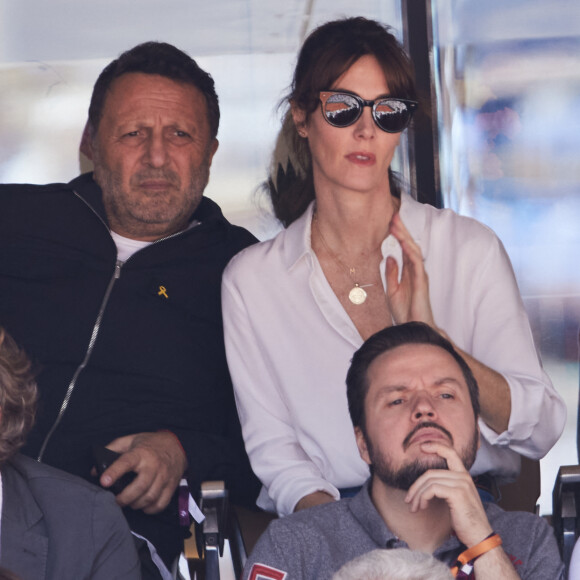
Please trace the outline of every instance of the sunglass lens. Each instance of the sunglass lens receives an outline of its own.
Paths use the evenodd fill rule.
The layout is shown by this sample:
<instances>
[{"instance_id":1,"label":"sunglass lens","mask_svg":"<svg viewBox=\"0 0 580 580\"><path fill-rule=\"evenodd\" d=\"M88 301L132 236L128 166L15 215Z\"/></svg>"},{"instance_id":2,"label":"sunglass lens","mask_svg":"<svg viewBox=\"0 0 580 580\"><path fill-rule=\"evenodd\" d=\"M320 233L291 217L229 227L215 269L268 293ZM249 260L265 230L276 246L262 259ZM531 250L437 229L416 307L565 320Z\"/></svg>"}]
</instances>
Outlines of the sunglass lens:
<instances>
[{"instance_id":1,"label":"sunglass lens","mask_svg":"<svg viewBox=\"0 0 580 580\"><path fill-rule=\"evenodd\" d=\"M350 125L355 122L360 115L361 106L352 95L336 93L331 95L327 100L324 107L324 113L329 123L337 127L345 127Z\"/></svg>"},{"instance_id":2,"label":"sunglass lens","mask_svg":"<svg viewBox=\"0 0 580 580\"><path fill-rule=\"evenodd\" d=\"M376 104L374 115L377 123L384 131L394 133L400 132L404 130L408 124L411 118L411 111L408 105L404 102L396 100L382 100Z\"/></svg>"}]
</instances>

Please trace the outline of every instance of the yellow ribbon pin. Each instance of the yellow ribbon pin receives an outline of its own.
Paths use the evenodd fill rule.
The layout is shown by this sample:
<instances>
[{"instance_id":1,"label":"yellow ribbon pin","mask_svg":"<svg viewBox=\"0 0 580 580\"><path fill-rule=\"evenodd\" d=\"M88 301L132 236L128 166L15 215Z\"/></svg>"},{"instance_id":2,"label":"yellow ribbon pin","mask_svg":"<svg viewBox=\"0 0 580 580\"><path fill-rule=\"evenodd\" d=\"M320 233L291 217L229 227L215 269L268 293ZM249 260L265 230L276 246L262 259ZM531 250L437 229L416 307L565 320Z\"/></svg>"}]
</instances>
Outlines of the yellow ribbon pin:
<instances>
[{"instance_id":1,"label":"yellow ribbon pin","mask_svg":"<svg viewBox=\"0 0 580 580\"><path fill-rule=\"evenodd\" d=\"M161 295L165 297L167 299L168 297L167 292L165 287L161 285L160 287L159 285L159 290L158 295L161 296Z\"/></svg>"}]
</instances>

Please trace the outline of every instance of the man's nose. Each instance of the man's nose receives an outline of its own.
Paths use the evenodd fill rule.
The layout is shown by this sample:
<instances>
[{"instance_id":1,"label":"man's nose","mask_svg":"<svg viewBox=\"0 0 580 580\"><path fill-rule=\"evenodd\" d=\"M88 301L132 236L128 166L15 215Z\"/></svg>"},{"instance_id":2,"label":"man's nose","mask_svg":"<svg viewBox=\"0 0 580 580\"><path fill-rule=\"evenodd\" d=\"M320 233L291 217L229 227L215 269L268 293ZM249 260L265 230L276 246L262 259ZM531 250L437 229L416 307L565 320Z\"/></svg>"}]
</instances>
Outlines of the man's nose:
<instances>
[{"instance_id":1,"label":"man's nose","mask_svg":"<svg viewBox=\"0 0 580 580\"><path fill-rule=\"evenodd\" d=\"M436 417L436 411L432 401L430 397L426 394L419 393L416 398L413 409L413 418L416 420L424 419L426 417L432 419Z\"/></svg>"},{"instance_id":2,"label":"man's nose","mask_svg":"<svg viewBox=\"0 0 580 580\"><path fill-rule=\"evenodd\" d=\"M167 161L168 156L167 149L167 145L162 135L158 135L152 134L148 139L146 143L146 148L144 160L147 164L153 167L163 167Z\"/></svg>"}]
</instances>

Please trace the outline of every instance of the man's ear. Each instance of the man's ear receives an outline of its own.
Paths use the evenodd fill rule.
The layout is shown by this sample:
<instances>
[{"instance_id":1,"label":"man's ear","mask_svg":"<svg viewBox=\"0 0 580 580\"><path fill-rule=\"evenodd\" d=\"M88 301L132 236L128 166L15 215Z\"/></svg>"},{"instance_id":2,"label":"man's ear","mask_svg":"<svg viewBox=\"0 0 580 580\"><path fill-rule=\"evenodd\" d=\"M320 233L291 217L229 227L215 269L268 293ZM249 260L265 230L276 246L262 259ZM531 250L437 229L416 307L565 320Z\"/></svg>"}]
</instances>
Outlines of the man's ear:
<instances>
[{"instance_id":1,"label":"man's ear","mask_svg":"<svg viewBox=\"0 0 580 580\"><path fill-rule=\"evenodd\" d=\"M366 439L360 427L355 427L354 429L356 441L360 456L368 465L372 464L369 453L367 444Z\"/></svg>"},{"instance_id":2,"label":"man's ear","mask_svg":"<svg viewBox=\"0 0 580 580\"><path fill-rule=\"evenodd\" d=\"M292 100L291 103L291 112L295 127L300 136L305 138L308 137L307 124L307 115L305 111L297 106Z\"/></svg>"},{"instance_id":3,"label":"man's ear","mask_svg":"<svg viewBox=\"0 0 580 580\"><path fill-rule=\"evenodd\" d=\"M93 148L92 144L93 138L93 130L89 120L86 122L82 135L79 149L81 153L87 157L91 161L93 161Z\"/></svg>"},{"instance_id":4,"label":"man's ear","mask_svg":"<svg viewBox=\"0 0 580 580\"><path fill-rule=\"evenodd\" d=\"M219 146L219 142L217 138L214 138L212 142L209 147L209 155L208 160L210 167L215 154Z\"/></svg>"}]
</instances>

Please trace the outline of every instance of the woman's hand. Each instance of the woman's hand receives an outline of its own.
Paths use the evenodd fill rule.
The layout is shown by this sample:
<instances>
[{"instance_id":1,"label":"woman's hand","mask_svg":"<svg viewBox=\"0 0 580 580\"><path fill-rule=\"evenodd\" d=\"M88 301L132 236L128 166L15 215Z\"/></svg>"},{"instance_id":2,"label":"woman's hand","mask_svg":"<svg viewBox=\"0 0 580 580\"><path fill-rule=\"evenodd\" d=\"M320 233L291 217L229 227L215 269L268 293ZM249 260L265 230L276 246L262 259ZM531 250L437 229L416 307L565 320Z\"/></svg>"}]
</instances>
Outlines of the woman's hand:
<instances>
[{"instance_id":1,"label":"woman's hand","mask_svg":"<svg viewBox=\"0 0 580 580\"><path fill-rule=\"evenodd\" d=\"M429 294L429 282L420 248L413 239L404 225L398 213L393 216L390 226L390 232L401 244L403 255L403 262L401 280L398 280L398 266L395 258L389 257L386 264L387 300L394 322L400 324L411 321L424 322L452 342L454 347L464 359L472 371L479 385L481 411L480 416L489 427L499 434L508 429L511 412L511 393L506 379L499 373L475 359L468 353L456 346L444 330L436 326L432 313Z\"/></svg>"},{"instance_id":2,"label":"woman's hand","mask_svg":"<svg viewBox=\"0 0 580 580\"><path fill-rule=\"evenodd\" d=\"M400 324L411 321L423 322L437 330L433 318L429 295L429 285L428 276L425 270L421 250L411 236L401 220L399 213L395 213L390 223L390 233L397 239L401 246L403 254L403 263L400 283L398 264L394 258L388 256L386 265L387 301L395 323Z\"/></svg>"}]
</instances>

